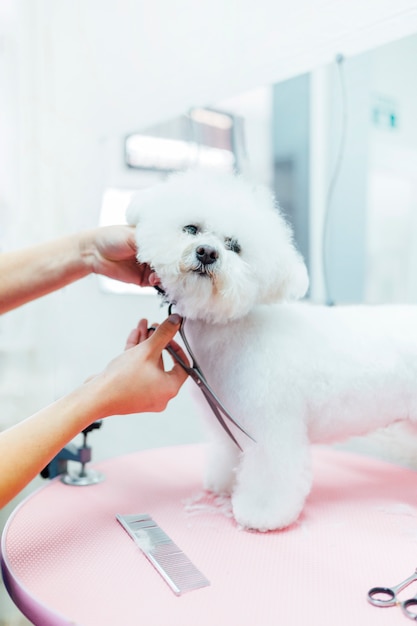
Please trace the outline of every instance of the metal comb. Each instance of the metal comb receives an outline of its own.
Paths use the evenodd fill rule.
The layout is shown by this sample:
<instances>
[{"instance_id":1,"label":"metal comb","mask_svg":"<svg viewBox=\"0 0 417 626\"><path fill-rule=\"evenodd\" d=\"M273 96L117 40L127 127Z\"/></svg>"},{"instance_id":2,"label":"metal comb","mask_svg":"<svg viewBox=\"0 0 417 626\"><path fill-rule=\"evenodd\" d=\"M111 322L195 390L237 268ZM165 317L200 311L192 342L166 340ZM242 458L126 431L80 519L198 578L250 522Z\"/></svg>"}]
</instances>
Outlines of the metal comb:
<instances>
[{"instance_id":1,"label":"metal comb","mask_svg":"<svg viewBox=\"0 0 417 626\"><path fill-rule=\"evenodd\" d=\"M208 586L210 583L205 577L194 565L184 553L157 524L148 514L128 515L117 515L116 518L176 595Z\"/></svg>"}]
</instances>

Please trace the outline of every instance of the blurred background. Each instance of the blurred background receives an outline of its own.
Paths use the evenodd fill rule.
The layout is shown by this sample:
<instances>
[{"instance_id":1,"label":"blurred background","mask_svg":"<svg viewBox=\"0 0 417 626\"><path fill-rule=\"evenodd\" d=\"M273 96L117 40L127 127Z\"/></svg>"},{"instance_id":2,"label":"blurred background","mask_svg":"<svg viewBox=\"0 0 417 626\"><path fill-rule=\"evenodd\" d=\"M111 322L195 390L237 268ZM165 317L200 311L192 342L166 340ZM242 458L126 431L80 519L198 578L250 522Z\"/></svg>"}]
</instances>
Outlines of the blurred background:
<instances>
[{"instance_id":1,"label":"blurred background","mask_svg":"<svg viewBox=\"0 0 417 626\"><path fill-rule=\"evenodd\" d=\"M0 251L12 250L101 224L122 223L131 192L151 185L175 171L198 165L236 171L271 187L294 228L296 241L308 265L311 281L309 300L325 303L417 303L417 2L409 0L308 0L247 2L239 0L0 0ZM0 430L10 426L74 388L123 349L126 337L141 316L159 322L167 314L153 290L134 288L91 276L0 318ZM90 437L94 461L150 447L203 441L202 431L185 387L164 413L109 418ZM349 443L349 447L417 467L417 440L396 427L375 436ZM2 609L0 624L13 623L12 609ZM1 513L2 524L21 497ZM25 494L42 484L38 478Z\"/></svg>"}]
</instances>

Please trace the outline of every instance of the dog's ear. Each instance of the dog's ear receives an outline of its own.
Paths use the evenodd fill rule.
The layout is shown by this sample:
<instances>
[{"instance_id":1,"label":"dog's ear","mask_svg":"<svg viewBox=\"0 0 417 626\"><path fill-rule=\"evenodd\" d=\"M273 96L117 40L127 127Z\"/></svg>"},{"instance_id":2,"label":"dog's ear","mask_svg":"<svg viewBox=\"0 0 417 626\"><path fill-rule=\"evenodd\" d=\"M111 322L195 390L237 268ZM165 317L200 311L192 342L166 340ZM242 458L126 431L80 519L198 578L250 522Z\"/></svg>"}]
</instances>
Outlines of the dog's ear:
<instances>
[{"instance_id":1,"label":"dog's ear","mask_svg":"<svg viewBox=\"0 0 417 626\"><path fill-rule=\"evenodd\" d=\"M280 224L280 229L275 229L271 227L274 239L274 254L270 255L269 269L262 301L268 303L287 301L301 299L306 295L309 285L309 279L307 269L303 258L294 245L292 229L279 212L275 214Z\"/></svg>"},{"instance_id":2,"label":"dog's ear","mask_svg":"<svg viewBox=\"0 0 417 626\"><path fill-rule=\"evenodd\" d=\"M126 212L126 220L129 225L134 226L138 225L141 204L140 197L140 193L135 193L132 197L127 207Z\"/></svg>"},{"instance_id":3,"label":"dog's ear","mask_svg":"<svg viewBox=\"0 0 417 626\"><path fill-rule=\"evenodd\" d=\"M292 228L284 216L279 205L270 189L262 186L257 186L252 190L256 200L256 206L259 211L265 211L264 215L269 224L268 243L266 241L267 235L263 233L264 241L267 250L274 251L268 255L268 263L264 264L263 271L270 275L263 274L266 283L260 300L265 304L299 299L305 296L309 286L309 279L304 260L297 250L294 244Z\"/></svg>"},{"instance_id":4,"label":"dog's ear","mask_svg":"<svg viewBox=\"0 0 417 626\"><path fill-rule=\"evenodd\" d=\"M293 245L291 249L287 251L286 265L280 268L280 280L276 283L276 288L271 290L271 293L274 301L284 301L297 300L302 298L306 295L309 285L309 279L307 269L303 259Z\"/></svg>"}]
</instances>

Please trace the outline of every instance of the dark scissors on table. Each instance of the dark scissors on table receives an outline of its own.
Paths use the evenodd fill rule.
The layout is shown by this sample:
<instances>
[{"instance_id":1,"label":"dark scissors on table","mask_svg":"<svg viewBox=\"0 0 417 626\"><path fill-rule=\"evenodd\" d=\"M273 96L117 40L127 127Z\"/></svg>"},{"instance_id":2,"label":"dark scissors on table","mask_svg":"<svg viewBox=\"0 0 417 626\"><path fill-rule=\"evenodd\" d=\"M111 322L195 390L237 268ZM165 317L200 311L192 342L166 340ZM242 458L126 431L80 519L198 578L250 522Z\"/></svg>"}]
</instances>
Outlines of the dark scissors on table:
<instances>
[{"instance_id":1,"label":"dark scissors on table","mask_svg":"<svg viewBox=\"0 0 417 626\"><path fill-rule=\"evenodd\" d=\"M168 352L181 366L190 376L202 391L209 405L220 424L229 436L239 448L241 450L243 449L227 424L224 418L226 418L236 426L242 433L255 442L255 440L230 414L224 407L207 382L205 377L194 356L184 332L184 325L185 319L183 317L179 331L181 337L192 361L190 368L170 346L165 347ZM171 303L168 310L171 315L172 305Z\"/></svg>"},{"instance_id":2,"label":"dark scissors on table","mask_svg":"<svg viewBox=\"0 0 417 626\"><path fill-rule=\"evenodd\" d=\"M409 585L417 580L417 568L411 576L395 586L389 587L373 587L368 592L367 599L373 606L384 607L399 606L402 610L405 616L416 621L417 621L417 612L413 612L408 609L411 607L417 607L417 595L402 601L397 598L397 594L407 587Z\"/></svg>"}]
</instances>

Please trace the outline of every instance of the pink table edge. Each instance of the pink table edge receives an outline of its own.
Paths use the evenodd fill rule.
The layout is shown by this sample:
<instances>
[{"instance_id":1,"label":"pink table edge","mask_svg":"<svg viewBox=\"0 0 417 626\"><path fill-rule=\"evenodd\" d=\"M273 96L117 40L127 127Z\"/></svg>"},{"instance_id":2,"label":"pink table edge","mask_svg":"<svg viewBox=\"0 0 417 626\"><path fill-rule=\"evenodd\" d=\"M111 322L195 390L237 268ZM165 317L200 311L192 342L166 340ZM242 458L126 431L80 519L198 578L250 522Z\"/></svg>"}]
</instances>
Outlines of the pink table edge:
<instances>
[{"instance_id":1,"label":"pink table edge","mask_svg":"<svg viewBox=\"0 0 417 626\"><path fill-rule=\"evenodd\" d=\"M14 575L7 557L7 553L5 544L9 528L12 523L15 516L28 500L35 496L38 491L47 487L49 483L47 483L41 487L26 498L15 508L9 517L4 527L1 538L0 547L0 562L3 579L6 588L12 600L22 613L31 621L38 624L40 619L43 626L82 626L69 620L57 612L49 608L40 600L34 597L29 591Z\"/></svg>"}]
</instances>

